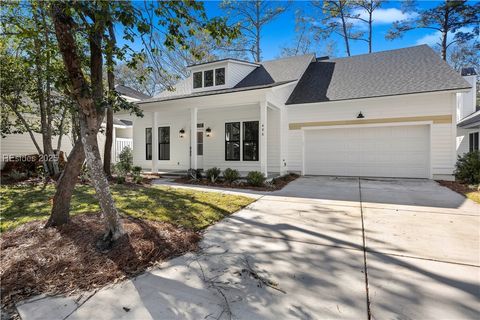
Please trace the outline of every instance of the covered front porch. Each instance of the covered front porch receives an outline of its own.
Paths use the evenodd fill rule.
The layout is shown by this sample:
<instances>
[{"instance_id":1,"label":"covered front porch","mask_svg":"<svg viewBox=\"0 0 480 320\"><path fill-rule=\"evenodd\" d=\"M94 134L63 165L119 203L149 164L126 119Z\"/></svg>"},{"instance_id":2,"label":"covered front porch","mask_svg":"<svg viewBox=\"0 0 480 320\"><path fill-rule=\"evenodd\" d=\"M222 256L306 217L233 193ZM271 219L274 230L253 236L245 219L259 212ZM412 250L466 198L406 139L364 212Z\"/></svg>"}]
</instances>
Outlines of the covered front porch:
<instances>
[{"instance_id":1,"label":"covered front porch","mask_svg":"<svg viewBox=\"0 0 480 320\"><path fill-rule=\"evenodd\" d=\"M236 106L203 108L195 107L172 112L153 111L151 127L156 129L151 131L152 149L151 172L174 172L185 171L191 168L208 170L213 167L217 167L223 170L230 168L238 170L243 176L252 171L260 171L267 177L281 174L286 167L281 148L282 141L281 128L281 109L264 101L264 103Z\"/></svg>"}]
</instances>

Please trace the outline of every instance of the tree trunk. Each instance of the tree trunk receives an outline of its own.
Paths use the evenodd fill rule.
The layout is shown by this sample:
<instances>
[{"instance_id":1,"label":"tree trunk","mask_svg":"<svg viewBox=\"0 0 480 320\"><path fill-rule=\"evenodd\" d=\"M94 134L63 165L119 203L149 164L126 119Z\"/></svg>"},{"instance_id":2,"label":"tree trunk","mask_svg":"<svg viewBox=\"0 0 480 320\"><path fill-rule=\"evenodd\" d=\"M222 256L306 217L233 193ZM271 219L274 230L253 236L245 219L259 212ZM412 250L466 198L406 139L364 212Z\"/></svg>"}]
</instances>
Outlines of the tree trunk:
<instances>
[{"instance_id":1,"label":"tree trunk","mask_svg":"<svg viewBox=\"0 0 480 320\"><path fill-rule=\"evenodd\" d=\"M343 33L343 37L345 42L346 50L348 56L351 56L350 51L348 35L345 18L343 12L343 7L340 7L340 11L342 26Z\"/></svg>"},{"instance_id":2,"label":"tree trunk","mask_svg":"<svg viewBox=\"0 0 480 320\"><path fill-rule=\"evenodd\" d=\"M369 23L368 21L369 33L368 39L369 53L373 52L372 51L372 19L373 11L369 11Z\"/></svg>"},{"instance_id":3,"label":"tree trunk","mask_svg":"<svg viewBox=\"0 0 480 320\"><path fill-rule=\"evenodd\" d=\"M85 159L84 149L81 141L79 139L76 143L69 156L65 167L57 183L56 190L53 200L53 205L50 217L45 226L46 227L53 227L62 225L68 223L70 219L70 214L69 216L70 208L71 198Z\"/></svg>"},{"instance_id":4,"label":"tree trunk","mask_svg":"<svg viewBox=\"0 0 480 320\"><path fill-rule=\"evenodd\" d=\"M105 227L106 231L103 239L108 242L117 239L124 233L114 201L111 194L108 181L103 171L102 163L98 146L97 134L98 130L96 128L92 128L92 124L86 116L81 115L80 125L81 129L81 137L85 152L87 165L93 185L96 191L96 195L105 218Z\"/></svg>"},{"instance_id":5,"label":"tree trunk","mask_svg":"<svg viewBox=\"0 0 480 320\"><path fill-rule=\"evenodd\" d=\"M46 83L43 76L48 74L47 66L49 62L48 49L45 65L45 69L42 68L43 63L41 57L43 49L39 38L34 38L35 60L36 86L38 98L38 104L40 109L41 131L42 136L43 152L48 171L45 174L53 177L57 176L59 171L57 162L55 160L55 156L53 151L50 125L48 119L48 114L45 94L50 94L50 85ZM33 16L36 26L39 30L45 27L45 26L40 25L35 9ZM46 90L44 90L44 85L46 86Z\"/></svg>"},{"instance_id":6,"label":"tree trunk","mask_svg":"<svg viewBox=\"0 0 480 320\"><path fill-rule=\"evenodd\" d=\"M106 111L106 138L104 152L104 162L103 166L105 173L107 177L111 177L111 166L113 138L113 113L113 105L110 105ZM106 56L107 60L107 74L108 88L111 98L115 90L115 85L113 53L113 49L115 45L115 36L113 26L110 22L108 27L109 31L109 35L108 44L109 49ZM110 99L110 104L114 103L113 99Z\"/></svg>"},{"instance_id":7,"label":"tree trunk","mask_svg":"<svg viewBox=\"0 0 480 320\"><path fill-rule=\"evenodd\" d=\"M447 3L444 6L445 8L443 25L442 27L442 31L441 54L442 58L445 62L447 59L447 46L449 26L449 7Z\"/></svg>"},{"instance_id":8,"label":"tree trunk","mask_svg":"<svg viewBox=\"0 0 480 320\"><path fill-rule=\"evenodd\" d=\"M256 17L255 26L256 30L255 49L255 62L260 62L261 60L260 40L260 31L261 26L260 17L260 6L261 4L259 0L257 0L256 3Z\"/></svg>"},{"instance_id":9,"label":"tree trunk","mask_svg":"<svg viewBox=\"0 0 480 320\"><path fill-rule=\"evenodd\" d=\"M62 113L61 120L59 128L59 133L57 143L57 148L58 152L60 152L62 143L62 139L64 134L64 129L65 121L67 116L68 108L66 105ZM72 129L73 131L73 128Z\"/></svg>"},{"instance_id":10,"label":"tree trunk","mask_svg":"<svg viewBox=\"0 0 480 320\"><path fill-rule=\"evenodd\" d=\"M103 239L105 244L109 246L124 233L114 201L111 194L108 182L104 173L97 140L98 124L104 113L97 111L100 109L103 96L102 77L102 40L105 27L101 22L95 23L89 36L90 48L90 75L92 86L90 88L84 76L76 42L73 35L75 27L72 17L65 12L65 4L61 2L54 2L51 7L55 30L60 50L72 87L72 92L77 101L80 108L79 116L80 120L81 139L92 182L96 192L105 221L105 233Z\"/></svg>"}]
</instances>

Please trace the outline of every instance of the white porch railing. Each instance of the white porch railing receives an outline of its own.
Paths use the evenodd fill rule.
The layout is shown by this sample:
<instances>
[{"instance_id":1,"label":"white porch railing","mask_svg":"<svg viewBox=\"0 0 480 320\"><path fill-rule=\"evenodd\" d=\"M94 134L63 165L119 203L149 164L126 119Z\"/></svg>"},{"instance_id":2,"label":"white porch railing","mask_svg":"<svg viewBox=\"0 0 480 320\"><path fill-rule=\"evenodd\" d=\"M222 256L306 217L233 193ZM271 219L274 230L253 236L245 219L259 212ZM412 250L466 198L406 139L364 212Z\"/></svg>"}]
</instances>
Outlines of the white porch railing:
<instances>
[{"instance_id":1,"label":"white porch railing","mask_svg":"<svg viewBox=\"0 0 480 320\"><path fill-rule=\"evenodd\" d=\"M115 143L115 162L118 162L119 160L119 155L126 146L130 147L133 151L133 139L129 138L116 138Z\"/></svg>"}]
</instances>

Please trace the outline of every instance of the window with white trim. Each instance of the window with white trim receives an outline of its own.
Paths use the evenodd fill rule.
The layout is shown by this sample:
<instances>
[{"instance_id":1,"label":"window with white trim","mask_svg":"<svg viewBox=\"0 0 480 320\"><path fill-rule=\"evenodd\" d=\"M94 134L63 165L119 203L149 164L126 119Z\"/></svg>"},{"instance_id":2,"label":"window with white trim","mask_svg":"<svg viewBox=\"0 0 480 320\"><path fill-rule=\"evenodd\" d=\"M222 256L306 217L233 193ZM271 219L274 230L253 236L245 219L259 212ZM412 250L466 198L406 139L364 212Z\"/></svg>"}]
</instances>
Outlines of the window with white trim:
<instances>
[{"instance_id":1,"label":"window with white trim","mask_svg":"<svg viewBox=\"0 0 480 320\"><path fill-rule=\"evenodd\" d=\"M161 160L170 160L170 127L159 127L158 130L158 159Z\"/></svg>"},{"instance_id":2,"label":"window with white trim","mask_svg":"<svg viewBox=\"0 0 480 320\"><path fill-rule=\"evenodd\" d=\"M479 132L469 133L469 152L470 152L474 151L479 150Z\"/></svg>"}]
</instances>

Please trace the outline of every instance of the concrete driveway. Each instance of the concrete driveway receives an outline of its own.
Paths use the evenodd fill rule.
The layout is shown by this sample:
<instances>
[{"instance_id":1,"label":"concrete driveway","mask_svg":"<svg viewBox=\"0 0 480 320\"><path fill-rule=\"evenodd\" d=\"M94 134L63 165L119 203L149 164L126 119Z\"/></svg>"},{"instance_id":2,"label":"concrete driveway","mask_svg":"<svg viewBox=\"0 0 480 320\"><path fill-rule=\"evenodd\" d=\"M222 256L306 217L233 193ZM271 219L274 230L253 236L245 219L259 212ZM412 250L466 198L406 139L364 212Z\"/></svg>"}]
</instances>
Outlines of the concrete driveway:
<instances>
[{"instance_id":1,"label":"concrete driveway","mask_svg":"<svg viewBox=\"0 0 480 320\"><path fill-rule=\"evenodd\" d=\"M22 305L18 308L23 319L171 319L404 319L478 319L480 315L480 206L432 181L424 180L392 180L324 177L301 177L280 191L263 195L251 195L260 198L246 208L208 229L202 242L202 252L176 258L137 278L91 293L69 298L43 298Z\"/></svg>"}]
</instances>

